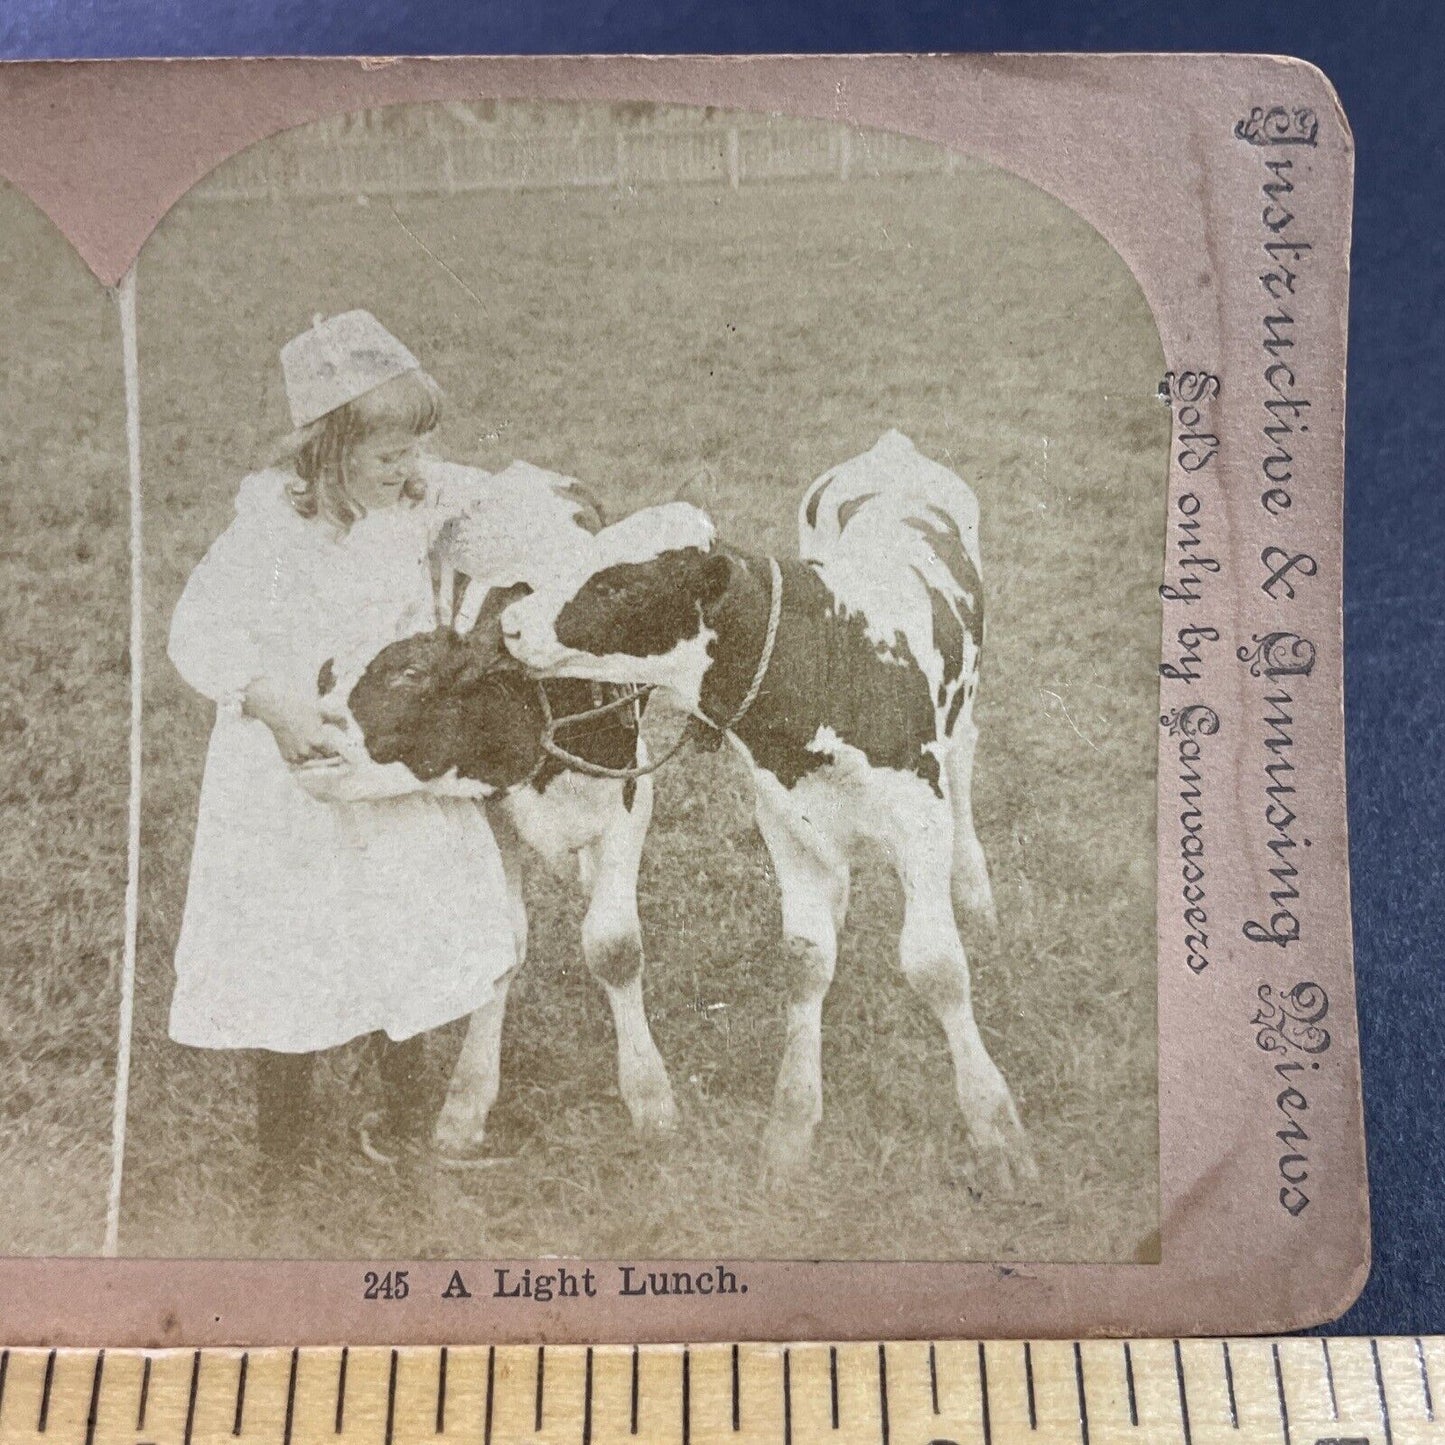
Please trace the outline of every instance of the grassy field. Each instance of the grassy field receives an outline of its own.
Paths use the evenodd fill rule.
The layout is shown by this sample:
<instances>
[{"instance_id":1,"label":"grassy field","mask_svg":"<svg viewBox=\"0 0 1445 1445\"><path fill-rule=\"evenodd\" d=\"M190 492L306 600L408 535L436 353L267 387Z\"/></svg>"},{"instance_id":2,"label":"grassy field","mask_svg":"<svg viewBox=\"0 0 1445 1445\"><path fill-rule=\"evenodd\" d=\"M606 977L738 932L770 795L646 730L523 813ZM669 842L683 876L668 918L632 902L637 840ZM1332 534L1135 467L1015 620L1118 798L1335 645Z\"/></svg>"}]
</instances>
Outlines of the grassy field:
<instances>
[{"instance_id":1,"label":"grassy field","mask_svg":"<svg viewBox=\"0 0 1445 1445\"><path fill-rule=\"evenodd\" d=\"M0 306L6 318L7 361L0 403L0 621L5 643L0 664L0 875L5 881L5 921L0 936L0 1077L0 1253L97 1253L103 1238L126 862L128 679L128 496L118 330L114 304L52 225L16 192L0 186Z\"/></svg>"},{"instance_id":2,"label":"grassy field","mask_svg":"<svg viewBox=\"0 0 1445 1445\"><path fill-rule=\"evenodd\" d=\"M897 887L876 858L860 866L837 979L825 1009L825 1115L811 1177L781 1201L757 1190L754 1159L782 1043L778 899L737 765L727 757L698 757L664 773L641 885L650 1018L686 1115L680 1137L662 1151L632 1142L615 1085L611 1023L578 950L579 897L545 877L532 880L532 960L511 997L493 1137L513 1163L478 1175L438 1178L424 1200L391 1192L351 1144L356 1119L375 1099L365 1044L331 1055L315 1124L325 1166L308 1184L301 1236L275 1246L324 1255L485 1254L1134 1259L1157 1225L1154 883L1154 756L1167 413L1152 396L1164 363L1146 306L1124 264L1091 229L1051 199L996 171L969 167L952 176L643 191L487 195L388 203L182 204L149 242L138 272L146 458L146 712L138 1032L122 1248L129 1254L250 1253L254 1244L254 1121L246 1059L170 1045L164 1026L210 707L187 691L163 656L167 622L187 573L228 519L236 485L286 427L275 348L316 313L367 305L415 348L449 393L439 451L487 466L518 457L584 477L614 513L680 494L708 508L738 545L788 551L806 482L895 426L967 478L980 495L990 631L981 698L976 808L1002 915L996 938L969 938L979 1019L1036 1143L1043 1183L1025 1200L991 1197L970 1178L942 1036L897 971ZM42 965L66 998L37 1012L70 1048L106 988L103 962L90 989L54 954ZM78 487L69 431L53 474ZM85 819L92 830L122 795L114 787ZM77 1120L85 1078L69 1079Z\"/></svg>"}]
</instances>

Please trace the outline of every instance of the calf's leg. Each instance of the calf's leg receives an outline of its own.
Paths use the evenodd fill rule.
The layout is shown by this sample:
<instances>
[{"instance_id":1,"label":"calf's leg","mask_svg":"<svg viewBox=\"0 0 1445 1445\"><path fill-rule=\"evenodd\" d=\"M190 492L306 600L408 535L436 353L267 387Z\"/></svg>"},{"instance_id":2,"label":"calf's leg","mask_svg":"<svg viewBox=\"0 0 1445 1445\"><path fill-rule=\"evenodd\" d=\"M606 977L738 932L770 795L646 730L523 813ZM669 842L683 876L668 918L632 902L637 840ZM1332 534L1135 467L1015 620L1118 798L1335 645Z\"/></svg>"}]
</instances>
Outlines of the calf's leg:
<instances>
[{"instance_id":1,"label":"calf's leg","mask_svg":"<svg viewBox=\"0 0 1445 1445\"><path fill-rule=\"evenodd\" d=\"M998 1186L1008 1190L1037 1177L1037 1170L1008 1085L987 1050L974 1016L968 960L953 915L950 885L953 822L947 803L931 797L921 803L916 793L893 809L887 842L898 869L904 896L904 915L900 937L900 961L904 974L942 1025L953 1061L957 1096L980 1165Z\"/></svg>"},{"instance_id":2,"label":"calf's leg","mask_svg":"<svg viewBox=\"0 0 1445 1445\"><path fill-rule=\"evenodd\" d=\"M528 926L521 871L521 843L498 809L491 813L506 880L508 916L515 940L516 966L496 982L491 998L472 1013L434 1131L435 1144L441 1152L461 1159L484 1153L487 1118L499 1092L501 1041L507 994L516 971L525 960Z\"/></svg>"},{"instance_id":3,"label":"calf's leg","mask_svg":"<svg viewBox=\"0 0 1445 1445\"><path fill-rule=\"evenodd\" d=\"M637 900L638 870L651 816L653 797L651 778L637 779L629 807L624 800L624 790L615 783L598 783L617 792L602 833L579 853L579 871L584 886L591 891L582 927L582 948L589 971L603 986L611 1009L617 1039L619 1090L635 1129L643 1133L668 1131L676 1127L678 1111L666 1069L649 1029L644 1008L642 978L644 960Z\"/></svg>"},{"instance_id":4,"label":"calf's leg","mask_svg":"<svg viewBox=\"0 0 1445 1445\"><path fill-rule=\"evenodd\" d=\"M953 821L952 862L952 889L955 906L963 916L981 920L991 928L997 925L995 904L985 856L975 829L972 806L972 782L978 730L967 710L956 725L952 746L944 759Z\"/></svg>"},{"instance_id":5,"label":"calf's leg","mask_svg":"<svg viewBox=\"0 0 1445 1445\"><path fill-rule=\"evenodd\" d=\"M784 790L773 778L756 774L757 821L774 866L781 893L785 963L786 1039L763 1149L764 1176L776 1182L802 1173L807 1167L814 1132L822 1117L821 1024L823 1002L835 972L838 934L846 911L850 875L845 856L794 810Z\"/></svg>"}]
</instances>

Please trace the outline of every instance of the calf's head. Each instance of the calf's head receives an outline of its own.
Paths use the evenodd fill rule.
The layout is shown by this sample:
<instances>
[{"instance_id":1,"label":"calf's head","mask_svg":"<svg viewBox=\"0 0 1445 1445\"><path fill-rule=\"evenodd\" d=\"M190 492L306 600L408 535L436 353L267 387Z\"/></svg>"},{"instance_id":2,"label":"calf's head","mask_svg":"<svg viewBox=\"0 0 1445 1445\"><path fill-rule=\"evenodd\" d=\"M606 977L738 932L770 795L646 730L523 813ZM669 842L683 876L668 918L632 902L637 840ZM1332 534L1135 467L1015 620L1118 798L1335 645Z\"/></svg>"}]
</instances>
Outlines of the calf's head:
<instances>
[{"instance_id":1,"label":"calf's head","mask_svg":"<svg viewBox=\"0 0 1445 1445\"><path fill-rule=\"evenodd\" d=\"M370 759L379 764L401 763L424 783L452 774L500 789L527 778L536 763L544 719L534 684L520 671L502 649L499 616L503 606L520 594L520 588L498 593L484 604L472 629L463 635L448 625L392 642L341 678L334 663L324 665L317 682L323 705L348 717L348 731L358 732Z\"/></svg>"},{"instance_id":2,"label":"calf's head","mask_svg":"<svg viewBox=\"0 0 1445 1445\"><path fill-rule=\"evenodd\" d=\"M707 515L684 503L646 508L597 533L579 565L549 585L507 607L501 617L502 638L509 653L534 672L618 683L654 684L674 689L694 706L711 659L712 620L731 579L731 559L716 549L714 527Z\"/></svg>"}]
</instances>

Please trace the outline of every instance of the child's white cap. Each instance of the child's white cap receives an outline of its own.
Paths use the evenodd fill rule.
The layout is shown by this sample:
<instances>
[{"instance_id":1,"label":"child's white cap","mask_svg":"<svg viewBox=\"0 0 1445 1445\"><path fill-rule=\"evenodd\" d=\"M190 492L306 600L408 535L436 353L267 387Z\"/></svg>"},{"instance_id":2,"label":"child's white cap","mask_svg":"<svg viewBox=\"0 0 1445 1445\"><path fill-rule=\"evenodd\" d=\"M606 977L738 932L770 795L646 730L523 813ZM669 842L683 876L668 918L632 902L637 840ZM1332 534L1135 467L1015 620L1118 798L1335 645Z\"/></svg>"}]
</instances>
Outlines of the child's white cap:
<instances>
[{"instance_id":1,"label":"child's white cap","mask_svg":"<svg viewBox=\"0 0 1445 1445\"><path fill-rule=\"evenodd\" d=\"M317 316L311 328L286 343L281 350L281 365L293 425L299 429L401 375L421 368L413 354L368 311L358 309L327 318Z\"/></svg>"}]
</instances>

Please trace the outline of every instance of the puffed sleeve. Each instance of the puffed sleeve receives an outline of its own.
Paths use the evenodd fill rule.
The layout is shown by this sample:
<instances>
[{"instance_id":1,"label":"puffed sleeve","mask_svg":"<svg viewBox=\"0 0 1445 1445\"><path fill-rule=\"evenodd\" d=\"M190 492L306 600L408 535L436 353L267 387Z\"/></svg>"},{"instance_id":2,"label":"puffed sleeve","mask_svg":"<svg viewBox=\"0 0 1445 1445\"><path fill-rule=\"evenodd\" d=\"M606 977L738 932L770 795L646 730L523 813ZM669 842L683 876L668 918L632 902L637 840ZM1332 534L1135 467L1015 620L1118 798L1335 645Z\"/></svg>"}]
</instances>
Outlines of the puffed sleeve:
<instances>
[{"instance_id":1,"label":"puffed sleeve","mask_svg":"<svg viewBox=\"0 0 1445 1445\"><path fill-rule=\"evenodd\" d=\"M223 705L237 705L246 686L265 672L262 644L270 620L272 582L278 574L283 533L270 515L279 496L279 484L263 475L247 479L238 497L237 515L190 575L173 615L167 653L185 681L195 690Z\"/></svg>"}]
</instances>

